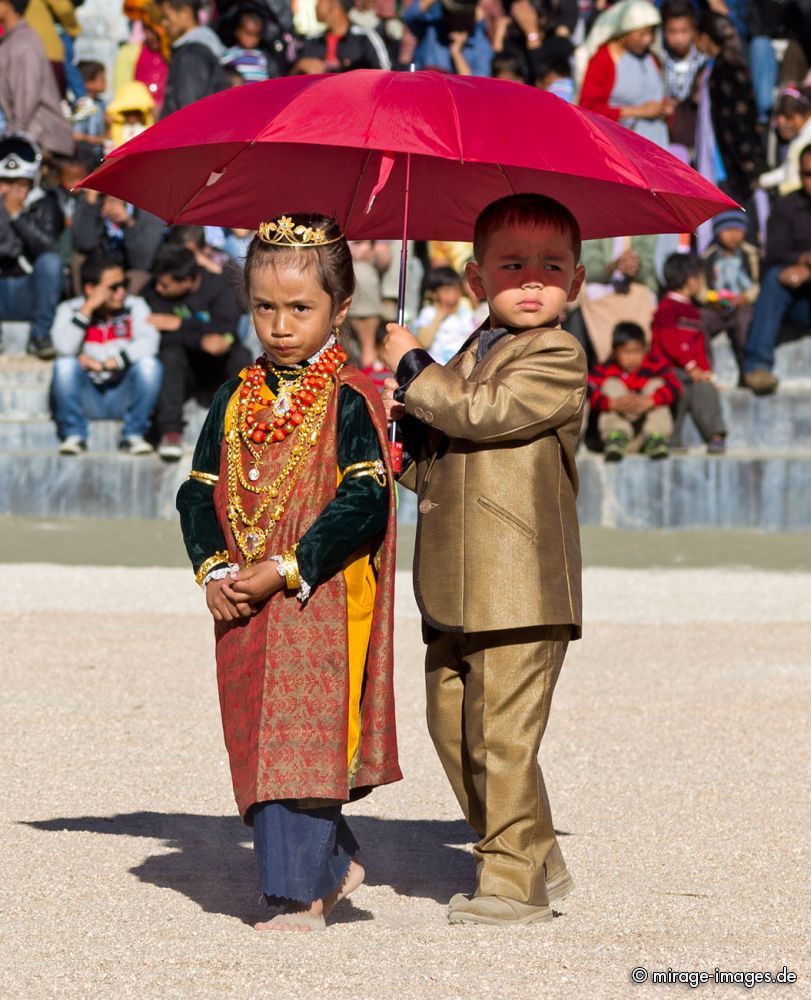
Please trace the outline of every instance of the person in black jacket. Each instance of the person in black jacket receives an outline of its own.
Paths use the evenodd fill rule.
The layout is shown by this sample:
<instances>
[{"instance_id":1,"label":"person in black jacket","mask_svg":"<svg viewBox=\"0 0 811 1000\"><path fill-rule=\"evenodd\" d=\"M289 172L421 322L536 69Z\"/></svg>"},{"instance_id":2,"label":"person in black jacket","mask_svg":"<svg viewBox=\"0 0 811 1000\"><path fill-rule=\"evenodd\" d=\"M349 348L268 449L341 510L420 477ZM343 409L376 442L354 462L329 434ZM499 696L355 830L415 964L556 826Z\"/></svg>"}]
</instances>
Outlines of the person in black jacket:
<instances>
[{"instance_id":1,"label":"person in black jacket","mask_svg":"<svg viewBox=\"0 0 811 1000\"><path fill-rule=\"evenodd\" d=\"M214 274L200 268L193 253L184 246L168 244L157 254L153 270L154 278L142 293L152 312L150 323L162 333L159 356L164 368L164 378L156 410L156 430L160 437L159 456L166 461L178 461L182 456L183 407L186 400L193 397L202 405L209 406L217 388L226 380L235 376L252 360L248 351L236 338L240 309L236 285L227 274Z\"/></svg>"},{"instance_id":2,"label":"person in black jacket","mask_svg":"<svg viewBox=\"0 0 811 1000\"><path fill-rule=\"evenodd\" d=\"M326 71L347 71L357 69L391 69L391 64L383 38L374 29L352 24L346 11L352 8L354 0L317 0L315 11L318 20L328 26L324 34L305 40L300 51L300 59L315 59L323 61Z\"/></svg>"},{"instance_id":3,"label":"person in black jacket","mask_svg":"<svg viewBox=\"0 0 811 1000\"><path fill-rule=\"evenodd\" d=\"M195 101L227 88L229 79L219 62L226 48L212 29L199 23L199 17L203 4L202 0L161 0L160 6L163 22L169 35L173 42L164 102L161 114L162 118Z\"/></svg>"},{"instance_id":4,"label":"person in black jacket","mask_svg":"<svg viewBox=\"0 0 811 1000\"><path fill-rule=\"evenodd\" d=\"M55 357L50 335L55 312L63 291L63 269L57 246L65 222L56 197L52 192L46 193L36 184L42 155L36 143L23 133L8 131L0 135L0 322L6 320L27 321L31 323L28 351L45 360Z\"/></svg>"},{"instance_id":5,"label":"person in black jacket","mask_svg":"<svg viewBox=\"0 0 811 1000\"><path fill-rule=\"evenodd\" d=\"M766 250L760 294L756 303L752 323L747 340L744 364L743 384L759 396L775 392L779 382L772 372L775 346L783 321L791 320L807 332L811 327L811 144L802 151L800 158L801 189L778 199L773 206L768 222Z\"/></svg>"},{"instance_id":6,"label":"person in black jacket","mask_svg":"<svg viewBox=\"0 0 811 1000\"><path fill-rule=\"evenodd\" d=\"M74 250L82 256L100 251L112 258L126 271L129 293L137 295L150 277L155 256L160 246L165 228L164 223L157 217L110 195L103 195L91 190L82 190L77 197L71 231ZM81 288L78 284L75 290L79 294Z\"/></svg>"}]
</instances>

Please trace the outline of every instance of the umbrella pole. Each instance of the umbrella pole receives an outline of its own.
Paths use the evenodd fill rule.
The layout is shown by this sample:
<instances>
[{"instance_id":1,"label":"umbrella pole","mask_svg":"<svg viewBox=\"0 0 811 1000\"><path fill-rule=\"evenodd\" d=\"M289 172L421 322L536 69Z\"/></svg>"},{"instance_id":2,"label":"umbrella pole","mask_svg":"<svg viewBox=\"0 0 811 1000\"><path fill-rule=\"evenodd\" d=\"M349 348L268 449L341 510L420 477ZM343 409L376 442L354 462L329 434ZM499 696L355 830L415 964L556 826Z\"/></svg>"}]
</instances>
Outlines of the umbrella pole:
<instances>
[{"instance_id":1,"label":"umbrella pole","mask_svg":"<svg viewBox=\"0 0 811 1000\"><path fill-rule=\"evenodd\" d=\"M406 169L403 223L398 295L397 324L403 327L405 318L405 299L407 276L408 248L408 222L410 199L410 183L411 155L409 152L406 156ZM390 452L393 470L399 473L402 469L402 443L396 440L397 429L396 422L392 421L390 425Z\"/></svg>"}]
</instances>

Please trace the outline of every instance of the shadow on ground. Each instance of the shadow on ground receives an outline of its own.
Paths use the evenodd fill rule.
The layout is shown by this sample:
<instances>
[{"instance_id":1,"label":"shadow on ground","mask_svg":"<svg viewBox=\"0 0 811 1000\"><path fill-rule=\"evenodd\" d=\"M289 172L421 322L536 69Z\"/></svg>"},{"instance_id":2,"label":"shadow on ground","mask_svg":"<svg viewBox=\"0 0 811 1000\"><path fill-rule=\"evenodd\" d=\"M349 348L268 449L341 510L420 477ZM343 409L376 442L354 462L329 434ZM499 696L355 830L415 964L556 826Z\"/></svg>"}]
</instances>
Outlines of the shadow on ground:
<instances>
[{"instance_id":1,"label":"shadow on ground","mask_svg":"<svg viewBox=\"0 0 811 1000\"><path fill-rule=\"evenodd\" d=\"M163 841L171 852L155 854L130 871L142 881L184 894L206 912L221 914L252 924L257 917L257 878L251 843L251 831L236 817L176 813L139 812L109 816L70 817L28 822L23 824L47 833L66 831L148 838ZM473 830L463 821L401 820L350 815L349 822L362 847L362 859L367 871L367 885L388 885L401 896L429 898L443 904L457 891L473 888L475 874L472 858L463 848L474 840ZM338 923L372 919L372 915L347 901L336 909L332 922Z\"/></svg>"}]
</instances>

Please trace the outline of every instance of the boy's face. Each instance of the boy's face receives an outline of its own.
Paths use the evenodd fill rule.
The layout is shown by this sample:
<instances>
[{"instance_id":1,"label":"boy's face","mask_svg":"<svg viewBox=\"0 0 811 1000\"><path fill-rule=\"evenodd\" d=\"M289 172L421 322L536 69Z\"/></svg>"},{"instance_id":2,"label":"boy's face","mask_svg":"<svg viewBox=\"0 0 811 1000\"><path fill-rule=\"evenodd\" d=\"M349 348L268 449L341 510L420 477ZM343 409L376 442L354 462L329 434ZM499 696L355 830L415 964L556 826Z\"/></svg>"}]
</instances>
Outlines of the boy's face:
<instances>
[{"instance_id":1,"label":"boy's face","mask_svg":"<svg viewBox=\"0 0 811 1000\"><path fill-rule=\"evenodd\" d=\"M735 227L720 229L716 235L716 240L721 247L728 251L733 251L738 249L744 241L745 233L742 229Z\"/></svg>"},{"instance_id":2,"label":"boy's face","mask_svg":"<svg viewBox=\"0 0 811 1000\"><path fill-rule=\"evenodd\" d=\"M556 324L567 302L575 301L585 276L584 268L576 264L570 234L549 226L532 224L506 227L492 233L481 262L471 261L466 266L467 279L478 298L488 300L492 327L506 326L524 330Z\"/></svg>"},{"instance_id":3,"label":"boy's face","mask_svg":"<svg viewBox=\"0 0 811 1000\"><path fill-rule=\"evenodd\" d=\"M613 353L614 360L621 369L625 372L636 372L642 365L646 353L644 345L637 341L629 341L614 348Z\"/></svg>"},{"instance_id":4,"label":"boy's face","mask_svg":"<svg viewBox=\"0 0 811 1000\"><path fill-rule=\"evenodd\" d=\"M116 312L122 308L127 294L125 273L121 267L106 268L101 274L98 285L86 284L84 291L87 296L103 288L107 294L101 307L110 312Z\"/></svg>"},{"instance_id":5,"label":"boy's face","mask_svg":"<svg viewBox=\"0 0 811 1000\"><path fill-rule=\"evenodd\" d=\"M689 276L685 284L684 293L687 298L694 299L700 291L701 287L701 278L699 274Z\"/></svg>"},{"instance_id":6,"label":"boy's face","mask_svg":"<svg viewBox=\"0 0 811 1000\"><path fill-rule=\"evenodd\" d=\"M684 58L688 54L696 36L694 21L688 17L676 17L668 19L664 24L663 29L664 42L671 55L677 58Z\"/></svg>"},{"instance_id":7,"label":"boy's face","mask_svg":"<svg viewBox=\"0 0 811 1000\"><path fill-rule=\"evenodd\" d=\"M461 288L457 285L444 285L435 289L433 293L433 297L436 304L444 309L452 311L456 309L461 297Z\"/></svg>"},{"instance_id":8,"label":"boy's face","mask_svg":"<svg viewBox=\"0 0 811 1000\"><path fill-rule=\"evenodd\" d=\"M797 114L790 115L782 113L777 113L775 120L775 128L779 137L782 142L790 142L798 135L806 121L805 115Z\"/></svg>"},{"instance_id":9,"label":"boy's face","mask_svg":"<svg viewBox=\"0 0 811 1000\"><path fill-rule=\"evenodd\" d=\"M107 73L101 72L94 77L85 81L85 85L88 95L93 96L99 96L107 89L106 74Z\"/></svg>"},{"instance_id":10,"label":"boy's face","mask_svg":"<svg viewBox=\"0 0 811 1000\"><path fill-rule=\"evenodd\" d=\"M235 32L235 39L238 45L245 49L255 49L259 47L261 41L262 27L262 23L259 18L251 15L243 15L238 27Z\"/></svg>"}]
</instances>

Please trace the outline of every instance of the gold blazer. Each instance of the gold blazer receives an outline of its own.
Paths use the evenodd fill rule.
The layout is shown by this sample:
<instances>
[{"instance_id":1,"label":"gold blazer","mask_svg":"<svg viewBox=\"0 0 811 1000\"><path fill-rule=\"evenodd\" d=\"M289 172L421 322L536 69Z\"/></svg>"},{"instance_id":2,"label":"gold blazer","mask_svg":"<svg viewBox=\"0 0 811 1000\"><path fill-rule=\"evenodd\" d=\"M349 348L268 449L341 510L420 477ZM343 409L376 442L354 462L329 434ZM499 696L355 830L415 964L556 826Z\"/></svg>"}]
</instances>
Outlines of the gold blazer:
<instances>
[{"instance_id":1,"label":"gold blazer","mask_svg":"<svg viewBox=\"0 0 811 1000\"><path fill-rule=\"evenodd\" d=\"M473 632L561 624L573 624L577 637L581 623L581 562L576 501L578 481L574 455L585 402L587 367L584 351L574 337L557 327L504 335L477 364L478 335L447 366L429 365L406 389L405 410L428 428L422 447L399 481L419 496L414 578L416 599L426 623L442 630Z\"/></svg>"}]
</instances>

